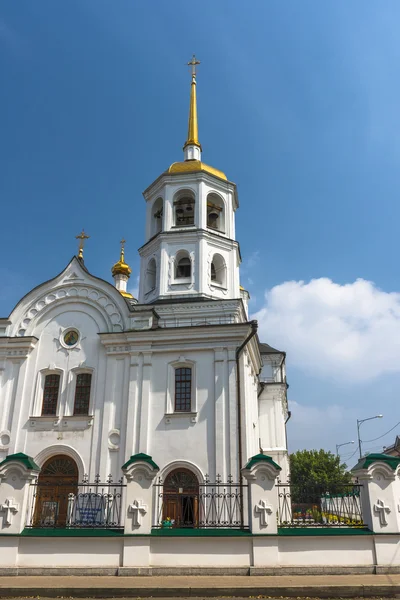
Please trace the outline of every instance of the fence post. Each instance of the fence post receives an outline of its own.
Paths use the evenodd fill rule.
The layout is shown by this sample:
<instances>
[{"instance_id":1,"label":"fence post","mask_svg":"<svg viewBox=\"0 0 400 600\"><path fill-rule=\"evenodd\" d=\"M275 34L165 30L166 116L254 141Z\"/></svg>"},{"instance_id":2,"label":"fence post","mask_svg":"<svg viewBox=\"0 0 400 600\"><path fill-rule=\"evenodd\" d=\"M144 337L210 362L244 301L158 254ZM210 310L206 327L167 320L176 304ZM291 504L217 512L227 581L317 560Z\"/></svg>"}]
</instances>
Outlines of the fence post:
<instances>
[{"instance_id":1,"label":"fence post","mask_svg":"<svg viewBox=\"0 0 400 600\"><path fill-rule=\"evenodd\" d=\"M32 458L23 453L17 453L6 457L0 464L0 534L20 534L25 527L28 508L30 485L37 477L40 471L40 467L34 462Z\"/></svg>"},{"instance_id":2,"label":"fence post","mask_svg":"<svg viewBox=\"0 0 400 600\"><path fill-rule=\"evenodd\" d=\"M249 523L250 529L253 534L262 533L272 534L277 533L278 494L276 484L276 480L281 468L270 456L259 454L250 459L246 465L242 470L242 475L247 479L249 496L248 506L249 514Z\"/></svg>"},{"instance_id":3,"label":"fence post","mask_svg":"<svg viewBox=\"0 0 400 600\"><path fill-rule=\"evenodd\" d=\"M400 458L382 454L370 454L361 459L352 470L352 474L356 477L362 485L360 490L363 522L372 531L376 533L400 533L400 514L399 510L400 488L399 472Z\"/></svg>"},{"instance_id":4,"label":"fence post","mask_svg":"<svg viewBox=\"0 0 400 600\"><path fill-rule=\"evenodd\" d=\"M126 513L124 533L129 534L135 533L146 534L151 533L153 508L153 482L159 470L158 466L152 459L152 457L142 453L134 455L123 465L122 470L127 481L126 490Z\"/></svg>"}]
</instances>

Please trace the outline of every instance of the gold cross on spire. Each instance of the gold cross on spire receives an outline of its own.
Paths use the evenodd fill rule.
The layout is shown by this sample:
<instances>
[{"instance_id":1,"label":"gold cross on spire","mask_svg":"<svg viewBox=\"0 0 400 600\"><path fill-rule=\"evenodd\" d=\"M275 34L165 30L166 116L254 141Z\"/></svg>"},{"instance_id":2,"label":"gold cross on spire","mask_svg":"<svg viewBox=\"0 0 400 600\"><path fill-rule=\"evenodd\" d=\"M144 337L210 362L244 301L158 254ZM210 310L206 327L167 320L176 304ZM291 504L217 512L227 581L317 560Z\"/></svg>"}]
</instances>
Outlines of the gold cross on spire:
<instances>
[{"instance_id":1,"label":"gold cross on spire","mask_svg":"<svg viewBox=\"0 0 400 600\"><path fill-rule=\"evenodd\" d=\"M79 259L83 259L83 250L85 242L91 236L89 236L84 232L83 228L82 231L79 235L75 236L78 241L79 239L78 256Z\"/></svg>"},{"instance_id":2,"label":"gold cross on spire","mask_svg":"<svg viewBox=\"0 0 400 600\"><path fill-rule=\"evenodd\" d=\"M124 248L126 241L123 237L120 242L121 246L120 261L123 262L124 262Z\"/></svg>"},{"instance_id":3,"label":"gold cross on spire","mask_svg":"<svg viewBox=\"0 0 400 600\"><path fill-rule=\"evenodd\" d=\"M195 79L196 77L196 66L200 64L200 61L197 60L194 54L193 55L191 61L190 61L186 64L191 67L192 79Z\"/></svg>"}]
</instances>

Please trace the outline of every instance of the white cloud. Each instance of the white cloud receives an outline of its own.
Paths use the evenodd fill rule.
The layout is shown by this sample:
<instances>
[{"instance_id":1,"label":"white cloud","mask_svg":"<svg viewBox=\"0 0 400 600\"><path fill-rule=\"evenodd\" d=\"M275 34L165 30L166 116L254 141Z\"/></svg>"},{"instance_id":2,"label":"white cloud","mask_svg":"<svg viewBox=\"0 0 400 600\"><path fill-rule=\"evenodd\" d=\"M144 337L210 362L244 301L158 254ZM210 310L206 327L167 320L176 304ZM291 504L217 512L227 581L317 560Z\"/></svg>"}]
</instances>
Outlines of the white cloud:
<instances>
[{"instance_id":1,"label":"white cloud","mask_svg":"<svg viewBox=\"0 0 400 600\"><path fill-rule=\"evenodd\" d=\"M368 281L360 279L351 284L339 285L326 278L320 278L309 282L297 281L286 282L267 291L265 295L265 305L253 317L259 320L260 339L288 352L288 362L317 375L341 381L367 381L389 372L400 372L400 294L384 292Z\"/></svg>"}]
</instances>

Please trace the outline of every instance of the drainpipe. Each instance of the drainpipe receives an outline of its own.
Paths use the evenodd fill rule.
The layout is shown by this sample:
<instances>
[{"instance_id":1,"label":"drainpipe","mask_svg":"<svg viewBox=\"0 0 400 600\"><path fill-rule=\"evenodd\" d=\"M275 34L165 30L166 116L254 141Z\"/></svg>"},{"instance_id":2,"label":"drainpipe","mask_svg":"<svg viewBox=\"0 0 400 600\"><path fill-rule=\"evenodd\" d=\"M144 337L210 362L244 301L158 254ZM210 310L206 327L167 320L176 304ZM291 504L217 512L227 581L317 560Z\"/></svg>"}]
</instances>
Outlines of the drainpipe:
<instances>
[{"instance_id":1,"label":"drainpipe","mask_svg":"<svg viewBox=\"0 0 400 600\"><path fill-rule=\"evenodd\" d=\"M240 504L240 515L242 527L244 522L243 505L243 480L241 475L242 461L242 438L241 415L241 398L240 377L239 358L244 349L253 337L256 335L258 327L258 322L254 320L250 322L251 332L240 346L236 350L236 370L237 376L236 380L237 384L237 409L238 431L238 452L239 474L239 482L241 498L242 500Z\"/></svg>"}]
</instances>

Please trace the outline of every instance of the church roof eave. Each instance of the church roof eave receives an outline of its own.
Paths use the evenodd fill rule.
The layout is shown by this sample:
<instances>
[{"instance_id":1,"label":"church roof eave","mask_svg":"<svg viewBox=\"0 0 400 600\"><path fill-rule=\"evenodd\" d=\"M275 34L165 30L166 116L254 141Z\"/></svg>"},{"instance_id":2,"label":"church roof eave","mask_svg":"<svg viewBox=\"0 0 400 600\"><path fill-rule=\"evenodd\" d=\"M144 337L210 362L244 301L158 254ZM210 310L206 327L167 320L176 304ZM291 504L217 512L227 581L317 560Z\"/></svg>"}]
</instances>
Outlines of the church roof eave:
<instances>
[{"instance_id":1,"label":"church roof eave","mask_svg":"<svg viewBox=\"0 0 400 600\"><path fill-rule=\"evenodd\" d=\"M227 179L223 179L207 171L199 170L184 172L178 172L172 173L167 171L162 172L143 192L143 196L147 201L154 191L156 187L160 187L164 183L173 182L175 179L180 177L185 179L189 176L202 176L213 180L217 180L219 184L227 185L233 191L235 199L235 208L239 207L237 195L237 187L235 183Z\"/></svg>"}]
</instances>

